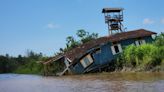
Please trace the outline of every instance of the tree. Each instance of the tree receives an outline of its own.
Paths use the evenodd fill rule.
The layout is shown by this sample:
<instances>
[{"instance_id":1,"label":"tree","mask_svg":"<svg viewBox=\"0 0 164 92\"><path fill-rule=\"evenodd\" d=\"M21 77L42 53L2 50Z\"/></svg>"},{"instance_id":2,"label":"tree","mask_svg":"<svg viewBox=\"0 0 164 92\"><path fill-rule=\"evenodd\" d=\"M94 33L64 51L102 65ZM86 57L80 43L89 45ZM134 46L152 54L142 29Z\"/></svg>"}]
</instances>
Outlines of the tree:
<instances>
[{"instance_id":1,"label":"tree","mask_svg":"<svg viewBox=\"0 0 164 92\"><path fill-rule=\"evenodd\" d=\"M35 60L39 60L42 56L42 53L38 53L40 54L34 52L30 50L27 50L27 58Z\"/></svg>"},{"instance_id":2,"label":"tree","mask_svg":"<svg viewBox=\"0 0 164 92\"><path fill-rule=\"evenodd\" d=\"M7 64L8 58L7 58L4 56L0 56L0 73L6 73L7 71L7 67L6 69Z\"/></svg>"},{"instance_id":3,"label":"tree","mask_svg":"<svg viewBox=\"0 0 164 92\"><path fill-rule=\"evenodd\" d=\"M80 43L84 44L85 43L94 39L97 39L98 38L98 34L97 33L93 33L91 34L83 29L79 29L81 30L78 30L76 34L78 38L79 36L80 40Z\"/></svg>"},{"instance_id":4,"label":"tree","mask_svg":"<svg viewBox=\"0 0 164 92\"><path fill-rule=\"evenodd\" d=\"M98 34L96 33L92 33L91 35L89 34L83 39L80 40L82 41L80 42L85 43L98 38Z\"/></svg>"},{"instance_id":5,"label":"tree","mask_svg":"<svg viewBox=\"0 0 164 92\"><path fill-rule=\"evenodd\" d=\"M76 40L73 36L68 36L66 39L66 47L64 49L62 48L59 49L60 52L56 54L60 54L68 51L69 50L78 46L85 43L94 39L97 39L98 38L98 34L97 33L93 33L91 34L83 29L77 30L77 34L76 32L77 37L81 40L77 41Z\"/></svg>"},{"instance_id":6,"label":"tree","mask_svg":"<svg viewBox=\"0 0 164 92\"><path fill-rule=\"evenodd\" d=\"M82 29L78 30L76 34L80 39L84 39L89 33L84 30L85 29Z\"/></svg>"},{"instance_id":7,"label":"tree","mask_svg":"<svg viewBox=\"0 0 164 92\"><path fill-rule=\"evenodd\" d=\"M23 55L18 55L18 58L17 56L16 61L21 65L23 65L27 62L23 59L25 58L21 56Z\"/></svg>"},{"instance_id":8,"label":"tree","mask_svg":"<svg viewBox=\"0 0 164 92\"><path fill-rule=\"evenodd\" d=\"M78 41L75 40L74 37L70 36L69 35L66 39L67 43L66 44L67 47L65 48L70 49L77 47L79 45Z\"/></svg>"},{"instance_id":9,"label":"tree","mask_svg":"<svg viewBox=\"0 0 164 92\"><path fill-rule=\"evenodd\" d=\"M160 35L156 37L155 41L155 45L160 46L164 46L164 33L161 33Z\"/></svg>"}]
</instances>

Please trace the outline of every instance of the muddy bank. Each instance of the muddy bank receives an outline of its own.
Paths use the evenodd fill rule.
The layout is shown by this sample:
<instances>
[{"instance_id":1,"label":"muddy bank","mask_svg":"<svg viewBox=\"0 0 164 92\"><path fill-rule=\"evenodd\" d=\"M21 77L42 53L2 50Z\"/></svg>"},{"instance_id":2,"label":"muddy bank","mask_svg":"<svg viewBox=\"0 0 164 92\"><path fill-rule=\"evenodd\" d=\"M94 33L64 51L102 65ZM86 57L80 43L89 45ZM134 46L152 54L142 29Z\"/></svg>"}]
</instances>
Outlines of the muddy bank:
<instances>
[{"instance_id":1,"label":"muddy bank","mask_svg":"<svg viewBox=\"0 0 164 92\"><path fill-rule=\"evenodd\" d=\"M73 75L58 77L46 77L34 75L29 75L9 74L0 74L0 92L163 92L164 88L164 74L163 72L160 72L156 73L103 73L93 74L77 75Z\"/></svg>"}]
</instances>

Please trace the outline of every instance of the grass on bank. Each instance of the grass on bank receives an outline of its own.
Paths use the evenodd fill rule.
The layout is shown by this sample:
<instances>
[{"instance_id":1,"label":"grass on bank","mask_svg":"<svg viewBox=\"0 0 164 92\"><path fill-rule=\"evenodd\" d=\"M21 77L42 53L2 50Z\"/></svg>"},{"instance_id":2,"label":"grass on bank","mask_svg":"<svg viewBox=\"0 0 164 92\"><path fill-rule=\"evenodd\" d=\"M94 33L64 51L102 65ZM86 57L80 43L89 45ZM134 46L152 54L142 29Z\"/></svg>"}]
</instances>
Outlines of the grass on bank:
<instances>
[{"instance_id":1,"label":"grass on bank","mask_svg":"<svg viewBox=\"0 0 164 92\"><path fill-rule=\"evenodd\" d=\"M128 68L135 69L139 71L142 71L153 70L153 69L158 71L159 70L164 70L164 46L158 46L151 44L144 44L140 46L137 46L131 45L125 48L125 49L119 58L116 64L116 65L119 69L120 67L125 68L125 67Z\"/></svg>"}]
</instances>

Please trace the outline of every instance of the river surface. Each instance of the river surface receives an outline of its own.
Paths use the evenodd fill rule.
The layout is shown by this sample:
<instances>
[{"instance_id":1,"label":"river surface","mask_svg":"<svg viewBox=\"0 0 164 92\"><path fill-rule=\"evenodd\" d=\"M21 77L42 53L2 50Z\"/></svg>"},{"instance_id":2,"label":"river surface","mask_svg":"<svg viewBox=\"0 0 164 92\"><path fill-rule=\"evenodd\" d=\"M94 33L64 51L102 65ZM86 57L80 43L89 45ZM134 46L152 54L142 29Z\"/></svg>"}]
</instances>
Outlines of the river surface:
<instances>
[{"instance_id":1,"label":"river surface","mask_svg":"<svg viewBox=\"0 0 164 92\"><path fill-rule=\"evenodd\" d=\"M11 74L0 74L0 92L164 92L164 72L160 73L103 73L95 74L75 75L70 76L54 77L46 77L35 75L31 75Z\"/></svg>"}]
</instances>

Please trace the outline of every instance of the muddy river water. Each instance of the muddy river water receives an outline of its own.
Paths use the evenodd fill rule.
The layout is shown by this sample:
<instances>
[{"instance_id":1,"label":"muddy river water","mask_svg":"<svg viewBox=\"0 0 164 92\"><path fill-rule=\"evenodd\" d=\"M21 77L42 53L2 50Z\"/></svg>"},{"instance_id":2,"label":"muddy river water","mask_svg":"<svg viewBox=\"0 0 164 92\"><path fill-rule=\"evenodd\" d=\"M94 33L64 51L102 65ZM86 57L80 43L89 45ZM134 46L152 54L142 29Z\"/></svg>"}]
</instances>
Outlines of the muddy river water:
<instances>
[{"instance_id":1,"label":"muddy river water","mask_svg":"<svg viewBox=\"0 0 164 92\"><path fill-rule=\"evenodd\" d=\"M30 75L10 74L0 74L0 92L164 92L164 72L160 72L162 73L103 73L95 74L75 75L58 77L46 77L35 75Z\"/></svg>"}]
</instances>

